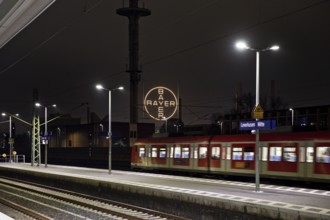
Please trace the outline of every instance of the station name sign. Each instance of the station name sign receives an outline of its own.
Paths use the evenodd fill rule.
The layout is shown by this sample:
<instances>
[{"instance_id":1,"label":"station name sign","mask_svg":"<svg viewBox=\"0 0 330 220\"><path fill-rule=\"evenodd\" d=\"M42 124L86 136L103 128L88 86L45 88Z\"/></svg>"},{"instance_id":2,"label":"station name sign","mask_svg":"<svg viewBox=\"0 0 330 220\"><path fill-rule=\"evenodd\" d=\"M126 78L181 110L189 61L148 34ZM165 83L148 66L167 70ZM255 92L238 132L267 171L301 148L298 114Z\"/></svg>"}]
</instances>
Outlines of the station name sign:
<instances>
[{"instance_id":1,"label":"station name sign","mask_svg":"<svg viewBox=\"0 0 330 220\"><path fill-rule=\"evenodd\" d=\"M258 130L256 129L263 130L267 130L274 129L276 126L276 121L274 120L259 120L257 121L240 121L240 130Z\"/></svg>"},{"instance_id":2,"label":"station name sign","mask_svg":"<svg viewBox=\"0 0 330 220\"><path fill-rule=\"evenodd\" d=\"M155 87L149 90L146 95L144 101L144 106L145 110L151 118L158 120L166 120L172 117L175 113L178 105L177 98L173 92L173 91L165 87L164 87L158 86L160 87Z\"/></svg>"}]
</instances>

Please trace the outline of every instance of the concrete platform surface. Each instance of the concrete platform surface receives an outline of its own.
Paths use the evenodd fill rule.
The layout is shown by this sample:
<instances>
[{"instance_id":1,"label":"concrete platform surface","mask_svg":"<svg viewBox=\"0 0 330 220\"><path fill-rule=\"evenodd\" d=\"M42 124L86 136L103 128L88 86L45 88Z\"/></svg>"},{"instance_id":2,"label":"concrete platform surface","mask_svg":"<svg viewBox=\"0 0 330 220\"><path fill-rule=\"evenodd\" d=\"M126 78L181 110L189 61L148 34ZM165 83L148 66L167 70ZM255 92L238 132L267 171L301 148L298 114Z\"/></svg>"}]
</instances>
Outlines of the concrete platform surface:
<instances>
[{"instance_id":1,"label":"concrete platform surface","mask_svg":"<svg viewBox=\"0 0 330 220\"><path fill-rule=\"evenodd\" d=\"M12 170L12 172L32 172L47 175L55 175L59 178L74 179L81 179L85 185L87 180L106 183L111 185L111 188L116 188L136 193L164 197L216 207L253 214L269 218L280 219L330 219L330 191L329 191L260 184L260 188L262 192L255 192L255 184L251 183L217 180L200 178L184 177L167 175L120 171L114 170L109 174L108 170L66 166L48 165L47 168L42 165L33 167L29 164L20 164L0 163L0 170Z\"/></svg>"}]
</instances>

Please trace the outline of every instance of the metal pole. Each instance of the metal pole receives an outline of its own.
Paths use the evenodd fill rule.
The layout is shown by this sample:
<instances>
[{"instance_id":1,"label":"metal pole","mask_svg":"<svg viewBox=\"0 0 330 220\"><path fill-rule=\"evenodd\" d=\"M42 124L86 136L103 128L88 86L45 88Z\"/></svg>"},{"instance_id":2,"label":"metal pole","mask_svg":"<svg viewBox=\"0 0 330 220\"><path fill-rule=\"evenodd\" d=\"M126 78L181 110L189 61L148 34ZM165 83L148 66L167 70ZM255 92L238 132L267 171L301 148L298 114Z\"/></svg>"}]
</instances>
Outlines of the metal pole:
<instances>
[{"instance_id":1,"label":"metal pole","mask_svg":"<svg viewBox=\"0 0 330 220\"><path fill-rule=\"evenodd\" d=\"M255 160L255 178L256 186L255 190L256 192L260 192L260 172L259 157L260 153L259 148L259 129L256 129L256 144L255 149L256 147L255 153L256 151ZM259 81L260 74L259 76L259 51L256 51L256 106L259 105ZM258 121L258 119L255 120Z\"/></svg>"},{"instance_id":2,"label":"metal pole","mask_svg":"<svg viewBox=\"0 0 330 220\"><path fill-rule=\"evenodd\" d=\"M292 113L292 128L294 124L294 111L295 110L291 109Z\"/></svg>"},{"instance_id":3,"label":"metal pole","mask_svg":"<svg viewBox=\"0 0 330 220\"><path fill-rule=\"evenodd\" d=\"M44 133L45 139L45 167L47 167L47 156L48 140L47 121L47 107L45 107L45 135Z\"/></svg>"},{"instance_id":4,"label":"metal pole","mask_svg":"<svg viewBox=\"0 0 330 220\"><path fill-rule=\"evenodd\" d=\"M167 119L165 119L165 133L167 133Z\"/></svg>"},{"instance_id":5,"label":"metal pole","mask_svg":"<svg viewBox=\"0 0 330 220\"><path fill-rule=\"evenodd\" d=\"M257 51L256 52L256 107L259 103L259 76L260 78L259 69L259 53L261 52Z\"/></svg>"},{"instance_id":6,"label":"metal pole","mask_svg":"<svg viewBox=\"0 0 330 220\"><path fill-rule=\"evenodd\" d=\"M9 117L9 141L10 149L9 162L12 163L12 145L13 147L12 138L12 119L10 115Z\"/></svg>"},{"instance_id":7,"label":"metal pole","mask_svg":"<svg viewBox=\"0 0 330 220\"><path fill-rule=\"evenodd\" d=\"M111 121L111 91L109 88L109 111L108 115L109 119L109 128L108 132L109 140L109 153L108 157L109 163L109 174L111 174L111 164L112 160L111 162L112 150L112 138Z\"/></svg>"}]
</instances>

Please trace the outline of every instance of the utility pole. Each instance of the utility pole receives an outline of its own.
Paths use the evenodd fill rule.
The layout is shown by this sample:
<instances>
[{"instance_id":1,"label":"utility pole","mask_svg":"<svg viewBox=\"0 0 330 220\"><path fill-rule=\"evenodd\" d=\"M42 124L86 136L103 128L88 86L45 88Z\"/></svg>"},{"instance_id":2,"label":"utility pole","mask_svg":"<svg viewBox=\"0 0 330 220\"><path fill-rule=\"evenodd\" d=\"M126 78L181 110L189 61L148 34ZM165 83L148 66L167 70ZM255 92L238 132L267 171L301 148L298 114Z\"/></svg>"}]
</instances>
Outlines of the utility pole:
<instances>
[{"instance_id":1,"label":"utility pole","mask_svg":"<svg viewBox=\"0 0 330 220\"><path fill-rule=\"evenodd\" d=\"M41 156L40 143L41 145L40 136L40 120L39 116L36 111L35 106L35 104L38 100L38 91L35 87L33 90L33 111L32 130L32 136L31 141L32 139L31 148L31 166L34 166L36 163L38 167L41 163Z\"/></svg>"},{"instance_id":2,"label":"utility pole","mask_svg":"<svg viewBox=\"0 0 330 220\"><path fill-rule=\"evenodd\" d=\"M130 123L134 123L134 124L138 123L138 84L141 78L140 74L141 72L139 65L139 17L149 16L152 12L150 10L143 8L139 8L138 1L140 0L129 0L129 7L125 7L117 9L116 13L122 16L126 16L129 20L129 69L126 71L130 73Z\"/></svg>"}]
</instances>

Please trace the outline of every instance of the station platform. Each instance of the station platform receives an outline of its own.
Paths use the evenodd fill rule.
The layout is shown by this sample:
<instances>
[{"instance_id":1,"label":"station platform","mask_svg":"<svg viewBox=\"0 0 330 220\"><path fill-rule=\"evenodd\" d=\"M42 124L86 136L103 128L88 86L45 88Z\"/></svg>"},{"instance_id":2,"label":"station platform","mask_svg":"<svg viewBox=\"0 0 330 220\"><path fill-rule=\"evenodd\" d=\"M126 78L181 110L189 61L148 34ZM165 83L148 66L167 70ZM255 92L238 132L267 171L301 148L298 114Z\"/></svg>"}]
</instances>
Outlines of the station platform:
<instances>
[{"instance_id":1,"label":"station platform","mask_svg":"<svg viewBox=\"0 0 330 220\"><path fill-rule=\"evenodd\" d=\"M6 215L1 212L0 213L0 220L14 220L14 219Z\"/></svg>"},{"instance_id":2,"label":"station platform","mask_svg":"<svg viewBox=\"0 0 330 220\"><path fill-rule=\"evenodd\" d=\"M330 191L260 184L260 188L262 192L255 192L255 184L250 183L176 176L135 172L131 172L114 170L109 174L108 170L77 167L50 165L31 166L30 164L20 164L0 163L0 175L16 177L56 186L60 185L79 190L94 191L99 194L109 194L109 199L113 199L117 195L124 202L130 200L133 204L164 211L171 210L173 214L179 215L194 219L208 219L197 217L193 210L200 208L199 213L215 212L219 209L219 213L212 214L212 216L222 216L221 210L245 214L251 216L255 216L261 219L278 219L293 220L291 219L308 220L314 219L323 220L330 220ZM252 217L247 219L258 219Z\"/></svg>"}]
</instances>

